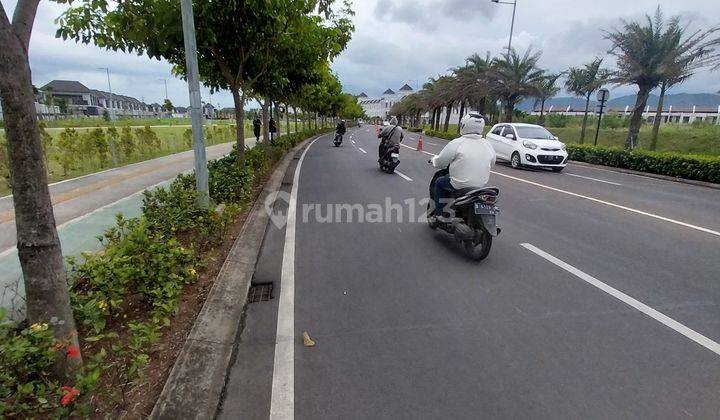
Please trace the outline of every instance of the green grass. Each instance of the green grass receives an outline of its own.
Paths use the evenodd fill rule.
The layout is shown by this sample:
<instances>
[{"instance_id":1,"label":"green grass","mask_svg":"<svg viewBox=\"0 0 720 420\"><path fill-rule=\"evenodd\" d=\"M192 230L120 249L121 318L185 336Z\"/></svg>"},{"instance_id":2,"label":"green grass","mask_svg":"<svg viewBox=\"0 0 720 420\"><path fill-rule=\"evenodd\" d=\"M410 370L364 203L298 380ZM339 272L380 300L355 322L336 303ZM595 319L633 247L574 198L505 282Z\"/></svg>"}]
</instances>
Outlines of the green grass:
<instances>
[{"instance_id":1,"label":"green grass","mask_svg":"<svg viewBox=\"0 0 720 420\"><path fill-rule=\"evenodd\" d=\"M714 156L720 156L720 125L705 125L695 126L691 125L665 124L660 127L658 138L657 151L661 151ZM601 128L598 138L598 145L616 147L624 147L627 132L627 128ZM579 142L581 128L573 123L570 127L546 127L549 131L560 138L563 142L571 144ZM651 125L644 125L640 132L640 149L646 150L650 141ZM589 124L586 131L584 144L592 144L595 136L595 127ZM457 124L450 124L448 132L453 134L457 133ZM485 135L489 129L493 125L486 125ZM427 124L424 129L430 130Z\"/></svg>"},{"instance_id":2,"label":"green grass","mask_svg":"<svg viewBox=\"0 0 720 420\"><path fill-rule=\"evenodd\" d=\"M163 125L191 125L190 118L163 118L141 119L120 119L110 122L104 120L100 118L71 118L67 119L49 120L45 121L47 127L58 127L62 128L71 127L108 127L112 125L119 126L141 126L148 125L152 126ZM236 122L232 119L227 120L213 120L213 124L233 124Z\"/></svg>"},{"instance_id":3,"label":"green grass","mask_svg":"<svg viewBox=\"0 0 720 420\"><path fill-rule=\"evenodd\" d=\"M189 150L185 142L184 133L189 127L174 126L170 127L151 127L161 141L160 149L142 154L138 153L119 162L118 166L122 166ZM112 168L112 164L101 165L98 159L94 157L83 157L82 161L78 162L75 168L70 170L65 175L56 158L56 150L51 150L49 161L49 183L69 179ZM204 139L207 146L235 141L234 130L231 134L222 138ZM58 138L64 128L47 128L48 133L53 137L53 144L56 144ZM4 179L0 179L0 197L10 194L10 189ZM246 122L245 129L245 138L253 136L251 122ZM87 133L92 128L75 128L79 135ZM285 133L285 121L281 121L278 127L281 133ZM0 132L0 139L4 139L4 132ZM136 122L148 120L129 120ZM292 121L290 129L294 129ZM298 125L299 130L302 125ZM120 126L117 131L121 131Z\"/></svg>"}]
</instances>

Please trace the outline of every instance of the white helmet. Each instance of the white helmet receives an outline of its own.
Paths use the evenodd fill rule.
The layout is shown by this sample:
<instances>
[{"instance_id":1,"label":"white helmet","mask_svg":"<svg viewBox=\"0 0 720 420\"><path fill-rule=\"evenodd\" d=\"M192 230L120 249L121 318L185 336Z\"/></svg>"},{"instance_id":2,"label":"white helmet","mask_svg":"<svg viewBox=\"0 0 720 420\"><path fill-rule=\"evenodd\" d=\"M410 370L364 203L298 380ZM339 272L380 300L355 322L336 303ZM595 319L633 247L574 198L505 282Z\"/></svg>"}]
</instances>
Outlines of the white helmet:
<instances>
[{"instance_id":1,"label":"white helmet","mask_svg":"<svg viewBox=\"0 0 720 420\"><path fill-rule=\"evenodd\" d=\"M460 135L475 134L482 135L484 130L485 125L485 121L481 114L475 112L471 112L461 119L460 124Z\"/></svg>"}]
</instances>

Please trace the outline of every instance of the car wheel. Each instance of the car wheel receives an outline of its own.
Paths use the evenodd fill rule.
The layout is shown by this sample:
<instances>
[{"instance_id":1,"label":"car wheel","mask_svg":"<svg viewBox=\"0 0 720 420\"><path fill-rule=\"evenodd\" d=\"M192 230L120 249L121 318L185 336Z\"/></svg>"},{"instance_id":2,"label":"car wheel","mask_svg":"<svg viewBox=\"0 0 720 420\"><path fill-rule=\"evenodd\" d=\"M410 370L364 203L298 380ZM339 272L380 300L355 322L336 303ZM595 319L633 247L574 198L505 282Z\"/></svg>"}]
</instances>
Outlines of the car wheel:
<instances>
[{"instance_id":1,"label":"car wheel","mask_svg":"<svg viewBox=\"0 0 720 420\"><path fill-rule=\"evenodd\" d=\"M510 160L511 167L516 169L521 167L521 159L519 153L515 152L514 152L511 157L511 162Z\"/></svg>"},{"instance_id":2,"label":"car wheel","mask_svg":"<svg viewBox=\"0 0 720 420\"><path fill-rule=\"evenodd\" d=\"M557 173L561 172L564 168L565 167L553 167L552 170L553 172L557 172Z\"/></svg>"}]
</instances>

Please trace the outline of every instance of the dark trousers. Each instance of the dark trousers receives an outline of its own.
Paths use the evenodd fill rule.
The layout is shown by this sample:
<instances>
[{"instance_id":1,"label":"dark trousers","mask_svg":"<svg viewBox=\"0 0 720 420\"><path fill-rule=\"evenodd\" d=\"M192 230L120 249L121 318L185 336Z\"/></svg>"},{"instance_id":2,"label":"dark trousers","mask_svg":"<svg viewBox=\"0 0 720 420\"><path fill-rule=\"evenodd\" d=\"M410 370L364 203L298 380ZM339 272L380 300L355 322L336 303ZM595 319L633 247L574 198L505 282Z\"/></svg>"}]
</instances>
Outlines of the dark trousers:
<instances>
[{"instance_id":1,"label":"dark trousers","mask_svg":"<svg viewBox=\"0 0 720 420\"><path fill-rule=\"evenodd\" d=\"M453 197L453 193L455 190L450 181L450 175L445 175L438 178L434 184L432 201L433 200L435 207L435 216L442 216L446 204Z\"/></svg>"}]
</instances>

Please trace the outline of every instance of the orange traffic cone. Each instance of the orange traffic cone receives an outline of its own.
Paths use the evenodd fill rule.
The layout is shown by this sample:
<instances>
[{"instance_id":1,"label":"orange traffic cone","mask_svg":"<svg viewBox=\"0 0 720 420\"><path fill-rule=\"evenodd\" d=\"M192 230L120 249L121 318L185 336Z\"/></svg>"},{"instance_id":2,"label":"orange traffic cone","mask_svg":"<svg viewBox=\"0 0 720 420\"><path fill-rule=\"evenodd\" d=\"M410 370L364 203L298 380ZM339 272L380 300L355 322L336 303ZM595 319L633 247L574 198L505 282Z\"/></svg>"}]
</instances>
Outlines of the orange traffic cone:
<instances>
[{"instance_id":1,"label":"orange traffic cone","mask_svg":"<svg viewBox=\"0 0 720 420\"><path fill-rule=\"evenodd\" d=\"M423 151L423 138L421 134L418 139L418 141L416 149L418 151Z\"/></svg>"}]
</instances>

